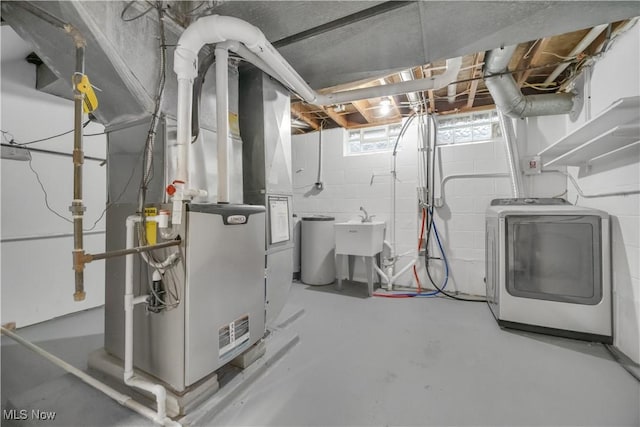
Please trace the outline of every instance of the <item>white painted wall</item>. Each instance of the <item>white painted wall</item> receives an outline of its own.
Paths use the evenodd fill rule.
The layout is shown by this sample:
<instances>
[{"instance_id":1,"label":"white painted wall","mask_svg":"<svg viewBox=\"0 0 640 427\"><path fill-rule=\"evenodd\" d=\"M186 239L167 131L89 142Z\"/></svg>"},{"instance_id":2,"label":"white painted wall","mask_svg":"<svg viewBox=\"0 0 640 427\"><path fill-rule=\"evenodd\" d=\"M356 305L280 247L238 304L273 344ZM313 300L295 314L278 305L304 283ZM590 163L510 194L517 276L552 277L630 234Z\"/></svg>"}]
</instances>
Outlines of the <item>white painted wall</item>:
<instances>
[{"instance_id":1,"label":"white painted wall","mask_svg":"<svg viewBox=\"0 0 640 427\"><path fill-rule=\"evenodd\" d=\"M636 362L640 363L640 195L635 195L588 199L578 198L578 204L607 211L612 217L612 250L614 297L614 345ZM595 116L619 98L640 95L640 27L637 23L632 29L618 38L607 53L593 67L590 84L586 91L592 96L584 102L590 103L591 117ZM624 156L596 165L589 171L577 168L569 168L569 172L574 176L585 194L631 190L638 190L640 186L640 150L625 151ZM568 121L567 128L570 132L588 121L588 107L586 103L582 113L576 122ZM575 200L577 196L575 189L569 186L570 200ZM640 122L640 110L636 119Z\"/></svg>"},{"instance_id":2,"label":"white painted wall","mask_svg":"<svg viewBox=\"0 0 640 427\"><path fill-rule=\"evenodd\" d=\"M386 220L389 231L391 216L391 186L392 154L388 153L347 156L343 154L343 142L347 135L340 128L323 132L323 172L325 188L321 193L312 192L312 184L316 181L318 158L318 132L292 137L293 171L304 169L294 175L294 212L301 216L308 214L322 214L335 216L337 222L357 218L361 205L378 219ZM445 206L436 210L437 224L450 265L448 289L476 295L484 295L484 212L493 198L512 197L509 178L499 178L450 179L444 189ZM414 122L406 133L397 160L397 173L398 179L396 209L396 252L400 254L417 249L420 214L417 201L418 171L417 128ZM506 153L502 139L493 141L479 144L444 146L440 149L441 169L438 169L437 180L448 175L476 173L508 173ZM556 178L536 192L543 196L552 196L564 191L565 178ZM433 261L432 276L442 285L444 269L441 262ZM417 286L410 270L396 283L412 287ZM427 286L428 280L420 259L418 273L423 287ZM356 264L355 279L364 281L366 277L361 264ZM396 272L411 260L412 255L407 255L398 262ZM442 196L442 189L436 185L436 197ZM433 240L432 254L439 255ZM371 176L376 175L371 186Z\"/></svg>"},{"instance_id":3,"label":"white painted wall","mask_svg":"<svg viewBox=\"0 0 640 427\"><path fill-rule=\"evenodd\" d=\"M294 175L294 212L298 214L330 214L340 221L356 218L360 205L389 224L391 209L391 181L388 175L392 167L390 153L358 156L343 156L344 130L330 130L323 133L325 190L317 194L310 190L316 180L317 166L318 132L292 137L293 157L293 170L305 169ZM437 225L442 235L451 267L449 288L472 294L484 295L484 211L492 198L511 197L509 180L505 178L451 180L445 189L446 206L437 210ZM618 39L595 65L585 92L590 95L578 119L572 122L568 116L547 116L515 121L521 158L526 158L539 152L585 122L590 110L592 118L620 97L640 94L640 29L637 25ZM609 212L612 216L615 345L635 361L640 361L640 196L635 195L592 199L577 199L577 205L597 208ZM416 248L419 216L416 197L417 175L416 130L412 128L407 134L398 161L398 211L397 240L399 253ZM628 152L621 158L594 167L588 172L569 167L585 194L638 189L640 185L640 154L637 150ZM504 172L508 170L502 140L490 143L442 148L442 175L461 173ZM529 194L535 197L553 197L568 191L566 199L576 203L577 192L561 174L546 173L524 178ZM416 286L410 273L398 282L404 285ZM356 279L364 282L365 278L361 265L356 270ZM388 174L377 177L370 186L372 174ZM424 272L421 268L421 283L426 283ZM436 274L439 280L442 276L441 268Z\"/></svg>"},{"instance_id":4,"label":"white painted wall","mask_svg":"<svg viewBox=\"0 0 640 427\"><path fill-rule=\"evenodd\" d=\"M594 198L579 198L577 192L570 182L565 182L568 191L567 198L570 202L582 206L600 209L611 214L612 230L612 255L614 298L614 345L636 362L640 362L640 195ZM609 49L588 72L590 76L583 75L579 84L585 95L584 105L578 118L572 121L568 116L551 116L532 118L520 122L520 128L527 130L521 133L529 154L535 154L584 124L621 97L640 95L640 28L637 24L628 32L618 38ZM598 163L590 169L573 167L566 168L577 180L583 192L589 194L635 190L640 189L640 150L634 149L625 152L619 157ZM567 180L558 174L544 174L529 180L535 189L544 188L550 181ZM640 122L640 110L637 117Z\"/></svg>"},{"instance_id":5,"label":"white painted wall","mask_svg":"<svg viewBox=\"0 0 640 427\"><path fill-rule=\"evenodd\" d=\"M71 253L73 246L73 237L45 237L73 233L72 225L56 216L45 208L44 195L28 162L2 159L1 167L1 323L14 322L20 327L104 304L104 263L100 262L89 264L85 271L86 301L73 302L74 282ZM10 132L17 142L25 142L65 132L73 128L73 103L35 90L35 66L23 61L30 48L7 26L2 26L1 129ZM32 167L37 171L48 194L49 205L63 216L70 218L69 208L73 193L72 158L33 153ZM86 160L84 170L85 228L90 228L105 207L106 189L106 168L96 161ZM72 152L73 134L32 145L32 147L68 153ZM85 155L104 158L106 154L106 137L85 137ZM87 253L104 252L104 233L88 235L84 240ZM98 133L103 130L102 126L91 123L85 129L85 133ZM104 218L96 224L95 230L104 231Z\"/></svg>"}]
</instances>

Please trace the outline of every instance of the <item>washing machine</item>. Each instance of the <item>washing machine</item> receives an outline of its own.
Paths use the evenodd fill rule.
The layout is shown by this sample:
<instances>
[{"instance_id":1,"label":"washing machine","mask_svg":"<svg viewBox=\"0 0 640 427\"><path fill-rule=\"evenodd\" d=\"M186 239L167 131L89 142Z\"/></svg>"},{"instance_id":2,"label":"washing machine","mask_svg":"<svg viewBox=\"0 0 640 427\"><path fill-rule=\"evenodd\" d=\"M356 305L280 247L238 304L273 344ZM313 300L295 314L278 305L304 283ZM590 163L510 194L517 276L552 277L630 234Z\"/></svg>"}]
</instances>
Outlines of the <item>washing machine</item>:
<instances>
[{"instance_id":1,"label":"washing machine","mask_svg":"<svg viewBox=\"0 0 640 427\"><path fill-rule=\"evenodd\" d=\"M609 216L606 212L572 205L565 200L556 198L493 199L486 213L486 290L488 305L500 326L606 343L613 343L610 234Z\"/></svg>"}]
</instances>

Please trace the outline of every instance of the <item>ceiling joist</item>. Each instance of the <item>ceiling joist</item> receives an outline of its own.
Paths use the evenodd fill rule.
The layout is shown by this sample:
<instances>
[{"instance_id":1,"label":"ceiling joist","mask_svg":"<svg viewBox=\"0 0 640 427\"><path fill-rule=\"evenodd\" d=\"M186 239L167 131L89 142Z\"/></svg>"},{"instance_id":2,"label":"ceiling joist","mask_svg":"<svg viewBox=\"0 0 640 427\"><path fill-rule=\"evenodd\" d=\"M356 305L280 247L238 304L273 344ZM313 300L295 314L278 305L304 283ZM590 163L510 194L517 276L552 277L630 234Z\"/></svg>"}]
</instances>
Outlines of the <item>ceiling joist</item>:
<instances>
[{"instance_id":1,"label":"ceiling joist","mask_svg":"<svg viewBox=\"0 0 640 427\"><path fill-rule=\"evenodd\" d=\"M547 48L552 38L547 37L533 42L534 46L529 46L528 50L518 64L517 68L524 70L520 72L517 79L517 84L521 88L530 76L533 70L531 67L539 66L540 59L546 51Z\"/></svg>"},{"instance_id":2,"label":"ceiling joist","mask_svg":"<svg viewBox=\"0 0 640 427\"><path fill-rule=\"evenodd\" d=\"M319 121L315 119L310 116L309 112L305 111L302 103L299 102L291 104L291 112L299 119L307 123L312 129L316 130L320 129L320 125Z\"/></svg>"},{"instance_id":3,"label":"ceiling joist","mask_svg":"<svg viewBox=\"0 0 640 427\"><path fill-rule=\"evenodd\" d=\"M473 65L473 71L472 78L475 79L471 81L469 87L468 99L467 101L466 108L470 109L473 108L474 103L477 90L480 79L482 75L482 67L479 66L484 60L485 52L479 52L474 56Z\"/></svg>"}]
</instances>

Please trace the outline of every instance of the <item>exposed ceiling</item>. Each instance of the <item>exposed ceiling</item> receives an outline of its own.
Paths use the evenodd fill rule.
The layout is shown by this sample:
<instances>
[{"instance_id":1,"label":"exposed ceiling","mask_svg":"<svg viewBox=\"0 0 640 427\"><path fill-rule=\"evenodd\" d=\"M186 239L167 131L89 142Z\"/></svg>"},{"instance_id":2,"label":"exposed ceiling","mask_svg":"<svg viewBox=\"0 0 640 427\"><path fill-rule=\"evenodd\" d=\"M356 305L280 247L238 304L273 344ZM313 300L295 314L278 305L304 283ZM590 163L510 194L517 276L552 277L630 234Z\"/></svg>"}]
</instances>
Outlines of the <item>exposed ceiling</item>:
<instances>
[{"instance_id":1,"label":"exposed ceiling","mask_svg":"<svg viewBox=\"0 0 640 427\"><path fill-rule=\"evenodd\" d=\"M350 129L396 123L414 111L426 111L439 114L461 113L494 108L494 102L484 83L482 70L485 51L463 56L462 66L455 83L448 88L389 97L364 100L342 105L325 107L307 104L297 99L292 100L293 133L302 133L323 128L341 127ZM635 20L622 20L594 28L588 28L520 43L511 60L509 68L524 95L554 93L571 89L571 84L583 68L605 51L617 36L635 24ZM410 78L418 79L441 73L446 61L441 60L385 75L381 78L370 79L325 89L320 92L342 91L374 85L396 83ZM593 41L585 43L585 38L592 34Z\"/></svg>"},{"instance_id":2,"label":"exposed ceiling","mask_svg":"<svg viewBox=\"0 0 640 427\"><path fill-rule=\"evenodd\" d=\"M607 1L394 1L381 2L361 1L233 1L229 2L191 2L195 9L190 12L176 11L176 17L182 16L184 26L197 15L213 13L238 17L256 25L311 86L320 92L331 92L429 77L441 73L447 58L463 56L463 63L455 87L455 93L448 93L447 89L365 100L327 107L307 104L292 97L292 132L304 132L324 127L356 128L397 122L416 109L445 114L493 107L493 101L482 79L482 68L485 51L507 45L520 44L509 66L524 94L549 93L566 89L566 85L589 59L601 52L630 19L640 14L639 2ZM567 57L595 25L610 24L602 29L598 37L583 49ZM548 76L563 62L569 65L552 82L544 83Z\"/></svg>"},{"instance_id":3,"label":"exposed ceiling","mask_svg":"<svg viewBox=\"0 0 640 427\"><path fill-rule=\"evenodd\" d=\"M218 14L241 18L258 27L306 81L317 91L333 91L395 82L409 78L418 79L441 73L446 59L463 56L454 102L449 102L447 90L366 100L324 108L303 103L292 96L292 116L294 124L306 124L304 131L321 126L353 128L399 121L415 107L425 107L440 114L485 107L493 103L480 76L484 51L507 45L520 44L509 69L517 70L515 77L525 93L545 93L555 91L591 55L600 51L607 36L613 37L624 21L640 14L640 4L636 1L271 1L195 1L163 1L169 20L168 43L173 43L184 27L200 16ZM157 80L157 54L153 37L140 37L139 30L153 34L155 14L150 12L154 2L102 1L1 2L3 17L21 36L34 44L37 53L58 76L67 76L72 59L67 51L59 48L68 44L65 35L25 12L18 4L31 3L77 26L90 37L87 55L93 55L87 63L96 79L103 78L111 87L102 94L104 123L113 123L149 113ZM593 26L612 23L585 51L586 55L568 59L570 66L554 80L554 86L540 86L546 77ZM167 92L174 93L175 82L169 78ZM139 15L146 19L134 19Z\"/></svg>"}]
</instances>

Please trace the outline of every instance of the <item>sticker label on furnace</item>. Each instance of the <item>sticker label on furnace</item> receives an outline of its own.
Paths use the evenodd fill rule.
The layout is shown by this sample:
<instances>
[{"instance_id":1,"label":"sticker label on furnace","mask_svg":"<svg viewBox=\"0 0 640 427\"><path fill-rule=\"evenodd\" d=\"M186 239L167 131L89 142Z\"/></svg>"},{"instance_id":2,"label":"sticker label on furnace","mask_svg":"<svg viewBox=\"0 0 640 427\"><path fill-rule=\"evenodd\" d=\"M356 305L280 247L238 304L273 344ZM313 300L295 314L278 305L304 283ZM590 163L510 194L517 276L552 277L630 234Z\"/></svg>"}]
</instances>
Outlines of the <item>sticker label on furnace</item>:
<instances>
[{"instance_id":1,"label":"sticker label on furnace","mask_svg":"<svg viewBox=\"0 0 640 427\"><path fill-rule=\"evenodd\" d=\"M224 326L219 329L219 357L222 358L235 349L249 340L249 319L248 315L246 315Z\"/></svg>"}]
</instances>

